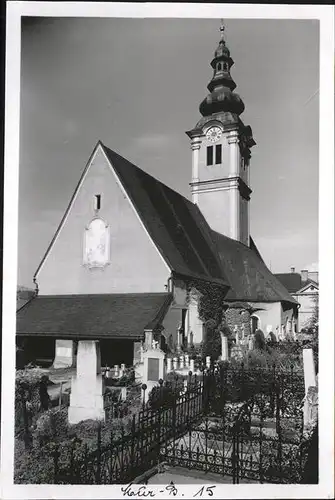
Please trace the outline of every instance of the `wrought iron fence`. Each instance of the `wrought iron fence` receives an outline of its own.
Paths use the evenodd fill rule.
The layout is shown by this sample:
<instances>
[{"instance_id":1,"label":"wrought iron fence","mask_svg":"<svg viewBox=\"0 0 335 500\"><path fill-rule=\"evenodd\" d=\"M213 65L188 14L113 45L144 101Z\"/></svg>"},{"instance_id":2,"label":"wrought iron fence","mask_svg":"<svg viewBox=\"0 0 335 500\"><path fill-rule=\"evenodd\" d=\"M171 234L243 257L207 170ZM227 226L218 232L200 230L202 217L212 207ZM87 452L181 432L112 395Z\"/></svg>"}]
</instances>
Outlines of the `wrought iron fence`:
<instances>
[{"instance_id":1,"label":"wrought iron fence","mask_svg":"<svg viewBox=\"0 0 335 500\"><path fill-rule=\"evenodd\" d=\"M296 373L293 369L288 373L279 372L275 367L271 370L236 368L222 364L212 365L209 370L202 367L200 376L189 375L186 381L176 377L164 384L160 382L157 399L150 398L147 404L146 390L142 391L143 400L141 411L128 418L130 424L128 430L114 431L101 436L102 430L100 426L93 449L77 438L70 443L58 443L53 446L53 481L57 484L121 484L132 480L163 460L191 468L215 472L233 477L233 482L237 483L242 478L262 482L298 482L303 464L302 441L302 420L301 405L304 394L304 381L301 373ZM121 406L111 400L111 396L105 400L106 422L125 416ZM171 390L173 397L165 398L164 388Z\"/></svg>"},{"instance_id":2,"label":"wrought iron fence","mask_svg":"<svg viewBox=\"0 0 335 500\"><path fill-rule=\"evenodd\" d=\"M162 446L160 458L174 466L178 465L186 468L217 473L223 476L231 476L234 484L238 484L241 478L262 483L300 483L306 456L304 445L302 415L300 411L288 429L286 420L281 420L277 405L277 412L276 419L270 418L266 410L269 402L263 393L256 401L253 397L246 403L227 404L221 411L221 416L207 417L195 425L190 422L187 431L179 438Z\"/></svg>"},{"instance_id":3,"label":"wrought iron fence","mask_svg":"<svg viewBox=\"0 0 335 500\"><path fill-rule=\"evenodd\" d=\"M133 417L130 432L121 431L121 435L117 436L110 432L110 441L108 445L102 443L101 434L101 427L99 427L96 446L95 450L90 450L87 445L79 441L73 441L71 448L56 445L53 452L54 468L54 484L120 484L130 481L157 464L160 458L160 451L164 443L175 440L185 433L190 422L194 423L200 419L203 413L204 382L198 381L189 385L188 389L171 405L159 407L156 411L146 407Z\"/></svg>"}]
</instances>

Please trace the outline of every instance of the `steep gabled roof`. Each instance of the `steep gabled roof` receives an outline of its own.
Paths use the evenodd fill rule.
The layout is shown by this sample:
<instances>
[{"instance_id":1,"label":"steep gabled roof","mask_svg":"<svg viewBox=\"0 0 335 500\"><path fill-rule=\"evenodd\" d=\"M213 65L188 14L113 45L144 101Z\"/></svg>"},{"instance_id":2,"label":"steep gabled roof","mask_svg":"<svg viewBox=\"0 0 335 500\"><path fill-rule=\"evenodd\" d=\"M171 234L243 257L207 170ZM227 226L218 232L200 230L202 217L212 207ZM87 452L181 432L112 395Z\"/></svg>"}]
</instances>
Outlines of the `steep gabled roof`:
<instances>
[{"instance_id":1,"label":"steep gabled roof","mask_svg":"<svg viewBox=\"0 0 335 500\"><path fill-rule=\"evenodd\" d=\"M297 303L284 287L266 266L253 242L254 249L250 248L243 244L214 231L212 231L212 237L215 242L221 262L222 270L228 281L231 287L226 297L226 300L239 300L269 302L276 301L282 301L297 304Z\"/></svg>"},{"instance_id":2,"label":"steep gabled roof","mask_svg":"<svg viewBox=\"0 0 335 500\"><path fill-rule=\"evenodd\" d=\"M211 229L198 207L184 197L105 146L101 144L105 153L152 239L173 272L182 275L216 282L227 286L215 247L211 238Z\"/></svg>"},{"instance_id":3,"label":"steep gabled roof","mask_svg":"<svg viewBox=\"0 0 335 500\"><path fill-rule=\"evenodd\" d=\"M97 338L142 339L145 329L154 329L160 325L172 300L172 295L165 293L140 293L136 294L112 294L37 296L17 312L17 335L28 336L48 336L60 338Z\"/></svg>"},{"instance_id":4,"label":"steep gabled roof","mask_svg":"<svg viewBox=\"0 0 335 500\"><path fill-rule=\"evenodd\" d=\"M298 291L302 286L301 274L297 273L280 273L274 275L290 293L294 293Z\"/></svg>"},{"instance_id":5,"label":"steep gabled roof","mask_svg":"<svg viewBox=\"0 0 335 500\"><path fill-rule=\"evenodd\" d=\"M270 271L266 266L252 238L250 238L250 248L237 241L217 233L211 229L198 207L198 206L139 168L101 143L99 141L91 156L91 159L100 146L138 214L149 235L171 270L175 274L217 283L230 289L226 300L257 301L283 301L297 304L285 287ZM55 235L34 276L36 276L48 254L64 222L87 171L90 165L90 159L81 177L67 210Z\"/></svg>"}]
</instances>

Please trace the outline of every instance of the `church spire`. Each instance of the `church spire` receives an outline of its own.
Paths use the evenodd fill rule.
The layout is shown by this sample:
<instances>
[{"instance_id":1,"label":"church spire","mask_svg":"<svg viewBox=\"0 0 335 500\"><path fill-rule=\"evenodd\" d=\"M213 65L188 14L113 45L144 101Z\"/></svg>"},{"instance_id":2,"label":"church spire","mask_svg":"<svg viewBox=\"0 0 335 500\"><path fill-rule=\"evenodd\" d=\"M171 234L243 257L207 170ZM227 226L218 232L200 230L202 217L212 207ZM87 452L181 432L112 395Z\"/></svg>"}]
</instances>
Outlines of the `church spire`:
<instances>
[{"instance_id":1,"label":"church spire","mask_svg":"<svg viewBox=\"0 0 335 500\"><path fill-rule=\"evenodd\" d=\"M230 73L231 67L233 66L234 62L230 56L230 52L226 44L224 33L225 31L225 27L222 19L221 18L220 33L220 39L219 44L214 54L214 57L211 63L214 73L212 78L207 87L210 93L202 102L200 105L200 111L203 116L209 116L215 113L222 112L230 112L239 115L244 111L244 104L239 95L233 92L236 87L236 85Z\"/></svg>"},{"instance_id":2,"label":"church spire","mask_svg":"<svg viewBox=\"0 0 335 500\"><path fill-rule=\"evenodd\" d=\"M225 42L224 41L224 29L225 31L224 21L225 20L221 19L220 31L221 37L221 41Z\"/></svg>"}]
</instances>

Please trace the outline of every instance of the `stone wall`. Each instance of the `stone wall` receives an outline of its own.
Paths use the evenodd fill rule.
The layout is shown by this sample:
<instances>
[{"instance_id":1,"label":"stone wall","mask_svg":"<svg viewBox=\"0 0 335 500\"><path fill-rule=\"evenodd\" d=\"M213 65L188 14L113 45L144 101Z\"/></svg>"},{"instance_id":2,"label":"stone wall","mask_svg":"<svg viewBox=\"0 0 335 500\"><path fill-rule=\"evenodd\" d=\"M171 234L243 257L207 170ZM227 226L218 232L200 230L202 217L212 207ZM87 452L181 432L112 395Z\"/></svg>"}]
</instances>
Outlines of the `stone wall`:
<instances>
[{"instance_id":1,"label":"stone wall","mask_svg":"<svg viewBox=\"0 0 335 500\"><path fill-rule=\"evenodd\" d=\"M244 331L246 336L250 334L250 312L245 309L232 307L225 310L225 316L228 326L233 333L236 324L239 330L242 330L242 325L244 325Z\"/></svg>"}]
</instances>

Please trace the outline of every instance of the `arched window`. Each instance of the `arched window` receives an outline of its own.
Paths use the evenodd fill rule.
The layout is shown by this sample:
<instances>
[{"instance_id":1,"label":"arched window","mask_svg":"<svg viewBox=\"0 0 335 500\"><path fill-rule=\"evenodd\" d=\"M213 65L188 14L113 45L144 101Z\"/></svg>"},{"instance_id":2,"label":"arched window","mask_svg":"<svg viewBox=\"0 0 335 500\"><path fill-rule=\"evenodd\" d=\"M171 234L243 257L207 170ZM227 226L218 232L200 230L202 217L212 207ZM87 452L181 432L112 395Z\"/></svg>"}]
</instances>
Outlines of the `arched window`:
<instances>
[{"instance_id":1,"label":"arched window","mask_svg":"<svg viewBox=\"0 0 335 500\"><path fill-rule=\"evenodd\" d=\"M260 318L256 315L252 315L250 319L251 323L251 332L253 335L256 331L256 330L260 328Z\"/></svg>"},{"instance_id":2,"label":"arched window","mask_svg":"<svg viewBox=\"0 0 335 500\"><path fill-rule=\"evenodd\" d=\"M218 63L217 66L217 71L221 71L222 67L221 63Z\"/></svg>"},{"instance_id":3,"label":"arched window","mask_svg":"<svg viewBox=\"0 0 335 500\"><path fill-rule=\"evenodd\" d=\"M85 230L84 239L84 264L91 268L96 267L103 267L109 263L110 253L110 239L109 228L103 220L99 218L94 218Z\"/></svg>"},{"instance_id":4,"label":"arched window","mask_svg":"<svg viewBox=\"0 0 335 500\"><path fill-rule=\"evenodd\" d=\"M224 63L223 67L224 71L227 71L228 69L228 64L226 63Z\"/></svg>"}]
</instances>

